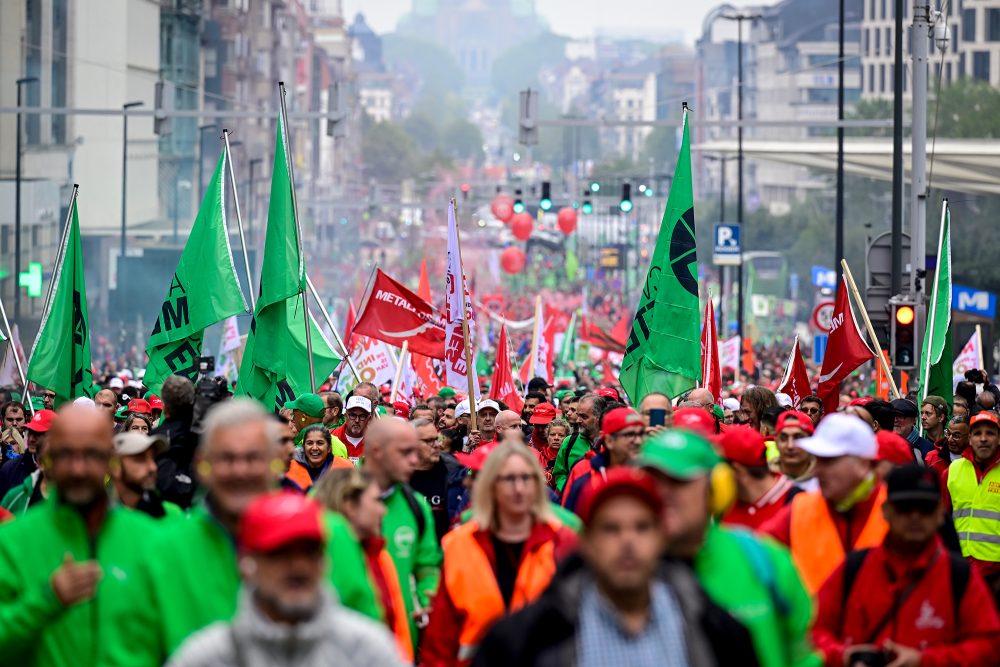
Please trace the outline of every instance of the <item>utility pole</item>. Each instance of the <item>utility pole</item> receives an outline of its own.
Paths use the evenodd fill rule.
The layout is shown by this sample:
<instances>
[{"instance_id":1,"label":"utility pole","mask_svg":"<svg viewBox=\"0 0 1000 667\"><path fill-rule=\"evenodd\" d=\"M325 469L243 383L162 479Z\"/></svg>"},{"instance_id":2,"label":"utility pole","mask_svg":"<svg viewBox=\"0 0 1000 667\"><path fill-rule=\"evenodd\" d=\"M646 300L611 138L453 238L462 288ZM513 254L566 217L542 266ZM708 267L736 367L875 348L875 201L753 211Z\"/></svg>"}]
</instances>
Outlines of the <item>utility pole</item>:
<instances>
[{"instance_id":1,"label":"utility pole","mask_svg":"<svg viewBox=\"0 0 1000 667\"><path fill-rule=\"evenodd\" d=\"M844 129L841 124L837 129L837 162L836 185L835 248L835 269L839 275L841 271L841 261L844 257ZM839 38L838 61L838 121L844 121L845 93L845 0L839 0Z\"/></svg>"},{"instance_id":2,"label":"utility pole","mask_svg":"<svg viewBox=\"0 0 1000 667\"><path fill-rule=\"evenodd\" d=\"M143 105L143 101L134 101L122 105L123 127L122 170L121 220L120 255L119 262L123 262L126 254L127 212L127 169L128 121L129 109Z\"/></svg>"},{"instance_id":3,"label":"utility pole","mask_svg":"<svg viewBox=\"0 0 1000 667\"><path fill-rule=\"evenodd\" d=\"M20 320L21 310L20 283L22 248L21 193L22 175L22 115L20 110L22 105L22 86L29 83L39 82L37 77L26 77L16 80L16 102L18 110L16 117L16 168L15 191L15 251L13 284L14 298L14 318L15 324Z\"/></svg>"},{"instance_id":4,"label":"utility pole","mask_svg":"<svg viewBox=\"0 0 1000 667\"><path fill-rule=\"evenodd\" d=\"M904 75L903 56L903 43L904 39L903 18L905 0L894 0L894 40L893 129L891 249L891 295L901 294L902 285L903 168L903 79Z\"/></svg>"},{"instance_id":5,"label":"utility pole","mask_svg":"<svg viewBox=\"0 0 1000 667\"><path fill-rule=\"evenodd\" d=\"M911 266L909 292L915 296L921 291L920 284L921 276L926 266L926 210L927 188L926 157L928 63L931 20L929 2L914 5L912 31L912 110L911 133L911 225ZM920 345L915 344L913 349L920 350ZM918 343L922 332L917 332Z\"/></svg>"}]
</instances>

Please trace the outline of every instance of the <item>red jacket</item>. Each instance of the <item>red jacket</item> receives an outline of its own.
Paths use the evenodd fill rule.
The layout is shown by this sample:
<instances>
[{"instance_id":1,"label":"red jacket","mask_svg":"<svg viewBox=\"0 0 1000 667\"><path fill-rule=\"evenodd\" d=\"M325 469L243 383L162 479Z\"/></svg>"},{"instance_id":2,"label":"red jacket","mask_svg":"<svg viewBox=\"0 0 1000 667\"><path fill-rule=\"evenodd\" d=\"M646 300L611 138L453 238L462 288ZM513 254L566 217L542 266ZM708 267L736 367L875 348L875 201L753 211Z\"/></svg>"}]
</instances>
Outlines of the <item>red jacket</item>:
<instances>
[{"instance_id":1,"label":"red jacket","mask_svg":"<svg viewBox=\"0 0 1000 667\"><path fill-rule=\"evenodd\" d=\"M332 435L336 437L342 441L347 449L349 458L355 461L364 456L364 437L356 446L351 444L346 435L346 423L337 428L332 431Z\"/></svg>"},{"instance_id":2,"label":"red jacket","mask_svg":"<svg viewBox=\"0 0 1000 667\"><path fill-rule=\"evenodd\" d=\"M980 574L973 567L958 610L953 608L950 586L950 558L940 539L936 538L918 558L906 559L887 550L884 545L871 549L858 570L846 602L843 595L844 565L839 566L818 592L818 615L813 630L814 643L824 656L826 665L842 667L844 649L857 644L872 643L880 646L887 640L922 651L920 667L973 667L995 665L1000 651L1000 620L990 592ZM899 603L897 598L915 582L915 586L876 637L870 636Z\"/></svg>"},{"instance_id":3,"label":"red jacket","mask_svg":"<svg viewBox=\"0 0 1000 667\"><path fill-rule=\"evenodd\" d=\"M1000 464L1000 449L989 464L983 467L976 463L971 446L963 450L963 457L972 462L977 476L977 481L981 484L984 477L992 468ZM995 575L1000 574L1000 562L981 561L971 557L967 559L976 566L984 577L989 577ZM948 511L951 512L952 508L952 503L949 489L948 488L948 472L950 466L946 468L941 480L942 492Z\"/></svg>"},{"instance_id":4,"label":"red jacket","mask_svg":"<svg viewBox=\"0 0 1000 667\"><path fill-rule=\"evenodd\" d=\"M790 502L789 494L799 491L787 477L780 475L775 480L775 485L753 503L747 502L737 499L729 510L724 513L720 522L727 525L740 525L755 530L776 514Z\"/></svg>"}]
</instances>

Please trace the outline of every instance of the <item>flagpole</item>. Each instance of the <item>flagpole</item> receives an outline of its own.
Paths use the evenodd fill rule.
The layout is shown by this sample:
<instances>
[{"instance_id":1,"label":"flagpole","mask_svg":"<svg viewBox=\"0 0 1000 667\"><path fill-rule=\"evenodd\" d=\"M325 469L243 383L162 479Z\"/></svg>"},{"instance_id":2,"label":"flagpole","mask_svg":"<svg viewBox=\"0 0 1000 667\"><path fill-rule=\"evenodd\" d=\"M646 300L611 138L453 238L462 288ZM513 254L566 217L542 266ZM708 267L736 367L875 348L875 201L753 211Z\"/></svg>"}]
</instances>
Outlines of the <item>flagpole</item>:
<instances>
[{"instance_id":1,"label":"flagpole","mask_svg":"<svg viewBox=\"0 0 1000 667\"><path fill-rule=\"evenodd\" d=\"M462 328L465 358L467 366L466 370L470 411L470 431L477 430L477 417L475 405L476 401L473 376L475 371L472 361L466 303L466 291L464 269L461 250L460 235L458 227L458 215L456 199L452 197L450 202L455 214L456 242L459 264L460 297L462 304Z\"/></svg>"},{"instance_id":2,"label":"flagpole","mask_svg":"<svg viewBox=\"0 0 1000 667\"><path fill-rule=\"evenodd\" d=\"M937 300L939 288L939 282L935 279L931 297L931 306L928 329L925 333L924 343L926 347L926 354L921 369L920 388L919 399L926 398L928 381L932 364L931 359L933 352L934 331L937 308ZM939 229L939 239L937 256L939 267L944 237L945 221L948 209L948 201L946 197L942 202L941 221Z\"/></svg>"},{"instance_id":3,"label":"flagpole","mask_svg":"<svg viewBox=\"0 0 1000 667\"><path fill-rule=\"evenodd\" d=\"M983 355L983 347L981 329L981 325L977 324L975 328L975 331L977 339L977 356L978 368L985 371L985 365Z\"/></svg>"},{"instance_id":4,"label":"flagpole","mask_svg":"<svg viewBox=\"0 0 1000 667\"><path fill-rule=\"evenodd\" d=\"M881 347L878 343L878 339L863 303L852 274L846 260L842 259L841 264L845 278L847 279L850 291L852 293L861 313L871 340L875 345L878 350L876 356L886 375L895 398L901 398L900 392L891 374L891 371L886 361L881 353Z\"/></svg>"},{"instance_id":5,"label":"flagpole","mask_svg":"<svg viewBox=\"0 0 1000 667\"><path fill-rule=\"evenodd\" d=\"M401 348L401 352L397 362L397 367L390 394L390 403L394 403L396 399L399 384L404 366L407 361L408 349L408 340L404 340Z\"/></svg>"},{"instance_id":6,"label":"flagpole","mask_svg":"<svg viewBox=\"0 0 1000 667\"><path fill-rule=\"evenodd\" d=\"M14 359L17 370L22 382L24 389L25 398L30 410L31 414L35 415L35 410L32 404L25 372L18 354L12 330L2 298L0 296L0 315L2 315L3 323L11 352Z\"/></svg>"},{"instance_id":7,"label":"flagpole","mask_svg":"<svg viewBox=\"0 0 1000 667\"><path fill-rule=\"evenodd\" d=\"M228 164L235 208L239 237L243 253L243 257L250 297L251 307L251 311L254 311L256 306L256 294L252 280L249 262L247 246L245 238L240 206L238 196L237 185L233 163L229 138L229 130L225 128L222 129L225 146L227 164Z\"/></svg>"},{"instance_id":8,"label":"flagpole","mask_svg":"<svg viewBox=\"0 0 1000 667\"><path fill-rule=\"evenodd\" d=\"M65 253L66 241L72 219L72 215L78 194L79 185L74 183L62 233L60 237L60 242L54 266L60 266ZM57 271L53 270L43 305L43 313L47 312L54 287L57 274Z\"/></svg>"},{"instance_id":9,"label":"flagpole","mask_svg":"<svg viewBox=\"0 0 1000 667\"><path fill-rule=\"evenodd\" d=\"M345 344L322 302L316 289L313 285L308 275L306 275L306 283L309 290L319 306L326 323L330 328L341 349L344 353L344 356L355 378L359 383L362 381L358 370L355 365Z\"/></svg>"},{"instance_id":10,"label":"flagpole","mask_svg":"<svg viewBox=\"0 0 1000 667\"><path fill-rule=\"evenodd\" d=\"M301 241L301 231L297 205L297 199L291 155L287 119L286 94L284 83L280 80L278 84L281 116L279 121L282 125L286 164L286 168L289 175L293 213L296 230L296 234L302 274L305 275L305 262L304 253ZM305 336L307 352L311 391L315 393L316 387L309 309L308 304L307 291L303 288L301 295L304 312Z\"/></svg>"}]
</instances>

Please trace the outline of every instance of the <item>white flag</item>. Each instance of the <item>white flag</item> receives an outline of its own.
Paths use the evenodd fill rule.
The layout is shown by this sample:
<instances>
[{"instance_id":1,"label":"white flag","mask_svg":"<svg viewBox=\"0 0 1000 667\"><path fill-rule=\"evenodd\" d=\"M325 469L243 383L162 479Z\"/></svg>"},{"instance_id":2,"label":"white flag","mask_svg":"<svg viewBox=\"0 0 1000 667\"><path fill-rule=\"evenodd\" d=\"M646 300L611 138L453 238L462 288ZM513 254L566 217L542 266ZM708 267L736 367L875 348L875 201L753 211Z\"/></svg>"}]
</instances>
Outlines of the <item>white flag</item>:
<instances>
[{"instance_id":1,"label":"white flag","mask_svg":"<svg viewBox=\"0 0 1000 667\"><path fill-rule=\"evenodd\" d=\"M351 356L358 373L363 381L371 382L378 387L393 381L396 368L390 346L384 342L365 336L358 336ZM341 395L345 395L352 390L358 383L349 365L344 363L337 384L337 390Z\"/></svg>"},{"instance_id":2,"label":"white flag","mask_svg":"<svg viewBox=\"0 0 1000 667\"><path fill-rule=\"evenodd\" d=\"M22 369L27 368L27 362L24 350L19 337L19 329L17 324L12 325L12 340L8 342L0 370L0 386L22 385L20 374L18 372L14 356L16 354L22 365Z\"/></svg>"},{"instance_id":3,"label":"white flag","mask_svg":"<svg viewBox=\"0 0 1000 667\"><path fill-rule=\"evenodd\" d=\"M982 355L980 331L977 327L953 363L953 384L965 379L964 375L966 371L981 368L981 363Z\"/></svg>"},{"instance_id":4,"label":"white flag","mask_svg":"<svg viewBox=\"0 0 1000 667\"><path fill-rule=\"evenodd\" d=\"M720 343L720 351L719 356L721 369L728 367L737 371L736 376L738 379L741 366L741 341L739 336L734 336Z\"/></svg>"},{"instance_id":5,"label":"white flag","mask_svg":"<svg viewBox=\"0 0 1000 667\"><path fill-rule=\"evenodd\" d=\"M477 399L481 396L475 369L467 369L465 344L462 328L463 320L467 322L470 345L474 337L474 308L468 291L459 253L459 236L453 203L450 203L448 214L448 226L447 275L445 297L445 309L448 319L445 329L445 378L447 385L460 391L468 391L470 374L474 392ZM469 358L474 359L474 351L470 350Z\"/></svg>"}]
</instances>

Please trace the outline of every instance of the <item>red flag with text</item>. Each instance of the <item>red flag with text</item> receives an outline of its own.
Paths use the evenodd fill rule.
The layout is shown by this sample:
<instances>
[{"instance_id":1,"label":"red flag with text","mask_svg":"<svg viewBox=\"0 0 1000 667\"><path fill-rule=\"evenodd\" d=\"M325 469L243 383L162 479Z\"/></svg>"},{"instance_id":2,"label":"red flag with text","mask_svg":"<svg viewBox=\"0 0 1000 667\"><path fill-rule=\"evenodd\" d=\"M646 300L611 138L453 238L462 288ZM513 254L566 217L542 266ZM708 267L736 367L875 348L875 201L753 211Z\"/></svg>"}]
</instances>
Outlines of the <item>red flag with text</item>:
<instances>
[{"instance_id":1,"label":"red flag with text","mask_svg":"<svg viewBox=\"0 0 1000 667\"><path fill-rule=\"evenodd\" d=\"M706 303L704 315L704 325L702 329L701 346L702 368L702 379L703 387L709 389L718 404L721 400L722 382L718 351L718 344L713 303L710 297Z\"/></svg>"},{"instance_id":2,"label":"red flag with text","mask_svg":"<svg viewBox=\"0 0 1000 667\"><path fill-rule=\"evenodd\" d=\"M839 388L842 381L858 367L875 356L862 337L854 318L850 303L846 279L842 278L836 299L829 337L817 389L817 396L824 400L824 409L827 414L834 412L839 406Z\"/></svg>"},{"instance_id":3,"label":"red flag with text","mask_svg":"<svg viewBox=\"0 0 1000 667\"><path fill-rule=\"evenodd\" d=\"M793 408L798 409L801 400L812 393L808 372L802 357L798 338L796 335L784 374L776 391L787 394L792 400Z\"/></svg>"},{"instance_id":4,"label":"red flag with text","mask_svg":"<svg viewBox=\"0 0 1000 667\"><path fill-rule=\"evenodd\" d=\"M432 305L378 269L372 287L354 327L356 333L378 339L400 348L404 340L409 341L409 348L413 353L444 360L444 324L439 314Z\"/></svg>"},{"instance_id":5,"label":"red flag with text","mask_svg":"<svg viewBox=\"0 0 1000 667\"><path fill-rule=\"evenodd\" d=\"M468 392L470 385L477 399L480 393L478 381L474 368L468 368L468 359L475 359L475 351L470 349L467 358L466 345L471 345L475 337L475 320L474 309L461 262L459 247L459 237L454 202L448 208L446 292L445 297L445 310L447 317L445 328L445 380L449 386L460 391ZM463 323L467 326L467 331L463 333Z\"/></svg>"},{"instance_id":6,"label":"red flag with text","mask_svg":"<svg viewBox=\"0 0 1000 667\"><path fill-rule=\"evenodd\" d=\"M498 340L495 366L489 393L490 398L503 402L513 411L520 413L523 407L523 402L515 384L511 364L510 346L506 327L502 324Z\"/></svg>"}]
</instances>

